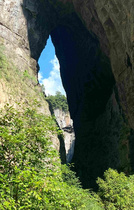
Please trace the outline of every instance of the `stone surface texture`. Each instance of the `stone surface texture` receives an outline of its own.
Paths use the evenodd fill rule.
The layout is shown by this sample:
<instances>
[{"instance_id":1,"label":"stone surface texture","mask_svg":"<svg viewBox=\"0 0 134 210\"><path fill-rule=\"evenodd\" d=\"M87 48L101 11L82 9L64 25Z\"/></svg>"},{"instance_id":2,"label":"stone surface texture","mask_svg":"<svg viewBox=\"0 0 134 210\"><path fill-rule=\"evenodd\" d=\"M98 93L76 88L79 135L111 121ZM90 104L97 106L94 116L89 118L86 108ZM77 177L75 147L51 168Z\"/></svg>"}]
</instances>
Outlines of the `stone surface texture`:
<instances>
[{"instance_id":1,"label":"stone surface texture","mask_svg":"<svg viewBox=\"0 0 134 210\"><path fill-rule=\"evenodd\" d=\"M67 163L71 162L74 152L75 139L75 135L73 126L73 122L71 118L70 119L70 115L69 112L64 112L64 111L59 109L55 109L54 112L54 114L56 118L56 120L60 128L61 129L63 130L64 140L66 155L66 161Z\"/></svg>"},{"instance_id":2,"label":"stone surface texture","mask_svg":"<svg viewBox=\"0 0 134 210\"><path fill-rule=\"evenodd\" d=\"M71 117L74 123L74 128L76 135L76 141L73 160L75 164L75 169L82 182L84 187L95 187L95 183L96 177L103 175L104 170L110 167L129 173L130 169L134 170L134 95L134 2L130 0L52 0L0 0L0 43L5 46L5 54L14 65L22 72L26 69L31 69L33 75L37 76L38 67L36 65L41 52L44 48L49 35L50 34L56 50L56 54L59 60L61 68L61 75L64 87L66 91L68 100ZM2 100L6 100L12 94L7 89L5 82L0 82ZM23 99L27 97L24 95Z\"/></svg>"},{"instance_id":3,"label":"stone surface texture","mask_svg":"<svg viewBox=\"0 0 134 210\"><path fill-rule=\"evenodd\" d=\"M3 108L5 104L9 104L14 106L15 108L20 109L19 103L23 104L26 107L33 104L35 100L39 102L40 106L38 109L39 112L46 115L51 115L50 112L48 103L44 99L43 92L42 94L42 89L38 83L37 76L37 61L31 56L30 45L29 47L28 26L27 20L25 17L23 9L23 0L0 0L0 60L0 108ZM30 14L34 15L37 11L36 4L32 3L32 1L27 1L30 8L24 8L28 13L30 20ZM54 146L58 151L60 147L59 139L55 136L50 136ZM35 25L36 25L34 17L30 23L30 29ZM37 32L36 38L39 40L40 36ZM4 55L4 64L1 60ZM31 8L31 13L29 12Z\"/></svg>"}]
</instances>

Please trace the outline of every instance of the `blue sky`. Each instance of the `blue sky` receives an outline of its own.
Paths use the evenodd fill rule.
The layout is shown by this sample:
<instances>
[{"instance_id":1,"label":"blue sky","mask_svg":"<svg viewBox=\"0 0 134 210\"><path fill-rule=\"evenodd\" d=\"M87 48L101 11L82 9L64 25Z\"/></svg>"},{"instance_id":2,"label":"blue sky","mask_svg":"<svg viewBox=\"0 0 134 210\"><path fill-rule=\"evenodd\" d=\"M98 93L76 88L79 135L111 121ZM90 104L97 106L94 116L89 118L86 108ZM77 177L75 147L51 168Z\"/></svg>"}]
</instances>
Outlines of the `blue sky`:
<instances>
[{"instance_id":1,"label":"blue sky","mask_svg":"<svg viewBox=\"0 0 134 210\"><path fill-rule=\"evenodd\" d=\"M45 47L45 48L42 52L40 57L38 61L40 68L40 70L38 74L38 78L41 85L42 83L45 87L45 91L46 95L55 95L56 91L60 91L61 93L65 95L65 92L63 88L60 76L60 67L59 62L55 54L55 50L51 40L51 39L50 35L49 38Z\"/></svg>"}]
</instances>

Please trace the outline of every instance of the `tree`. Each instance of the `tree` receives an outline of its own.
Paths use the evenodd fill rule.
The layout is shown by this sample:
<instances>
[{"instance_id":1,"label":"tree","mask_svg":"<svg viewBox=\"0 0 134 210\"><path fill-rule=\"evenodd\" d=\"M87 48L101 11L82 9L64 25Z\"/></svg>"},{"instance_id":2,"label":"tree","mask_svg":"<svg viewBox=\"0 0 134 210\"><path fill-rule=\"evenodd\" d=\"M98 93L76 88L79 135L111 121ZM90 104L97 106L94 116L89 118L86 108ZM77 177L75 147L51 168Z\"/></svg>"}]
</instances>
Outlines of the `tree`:
<instances>
[{"instance_id":1,"label":"tree","mask_svg":"<svg viewBox=\"0 0 134 210\"><path fill-rule=\"evenodd\" d=\"M53 109L58 109L62 110L66 112L68 111L68 106L67 99L63 94L62 96L61 92L57 91L55 96L51 95L49 95L46 99L51 105Z\"/></svg>"}]
</instances>

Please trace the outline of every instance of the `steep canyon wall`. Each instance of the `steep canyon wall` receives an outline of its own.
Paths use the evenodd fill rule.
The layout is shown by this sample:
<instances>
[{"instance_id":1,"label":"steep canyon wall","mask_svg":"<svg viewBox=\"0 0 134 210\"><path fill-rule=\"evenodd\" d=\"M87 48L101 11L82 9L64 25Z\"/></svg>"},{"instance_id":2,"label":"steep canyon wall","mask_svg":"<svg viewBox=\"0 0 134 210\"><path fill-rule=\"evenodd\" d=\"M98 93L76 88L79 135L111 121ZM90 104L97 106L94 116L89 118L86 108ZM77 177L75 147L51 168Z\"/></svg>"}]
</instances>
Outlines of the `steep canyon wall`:
<instances>
[{"instance_id":1,"label":"steep canyon wall","mask_svg":"<svg viewBox=\"0 0 134 210\"><path fill-rule=\"evenodd\" d=\"M70 115L69 111L66 112L62 110L58 109L54 109L54 114L56 118L57 124L58 122L58 125L63 132L63 139L65 147L66 157L66 163L70 163L73 157L74 151L75 139L75 135L73 126L73 122L71 118L70 119Z\"/></svg>"},{"instance_id":2,"label":"steep canyon wall","mask_svg":"<svg viewBox=\"0 0 134 210\"><path fill-rule=\"evenodd\" d=\"M76 141L73 161L75 164L75 169L82 182L84 187L94 187L96 177L101 176L108 167L116 168L127 173L134 170L134 109L134 84L133 86L134 76L133 68L134 62L134 4L132 0L127 1L125 0L85 0L39 0L0 0L0 39L1 45L5 46L5 54L8 58L19 70L19 72L24 72L27 68L31 75L37 76L38 67L36 65L41 52L44 48L49 35L51 35L52 39L61 68L61 76L67 95L71 117L73 119L76 136ZM14 100L10 91L5 88L1 79L1 86L6 89L1 89L1 93L7 96L0 102L4 104L10 95L10 101ZM20 93L19 89L16 99L21 100L27 97L25 94ZM32 82L29 86L29 91L37 84ZM48 108L45 108L44 112L49 112Z\"/></svg>"}]
</instances>

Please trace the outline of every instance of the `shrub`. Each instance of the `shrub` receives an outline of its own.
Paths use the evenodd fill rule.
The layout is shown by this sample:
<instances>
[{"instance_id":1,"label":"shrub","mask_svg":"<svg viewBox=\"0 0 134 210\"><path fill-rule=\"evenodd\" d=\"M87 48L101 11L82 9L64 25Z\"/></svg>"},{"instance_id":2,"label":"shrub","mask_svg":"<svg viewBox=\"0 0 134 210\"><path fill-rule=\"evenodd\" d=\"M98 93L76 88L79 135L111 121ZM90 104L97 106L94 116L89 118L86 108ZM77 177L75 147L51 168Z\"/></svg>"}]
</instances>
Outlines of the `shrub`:
<instances>
[{"instance_id":1,"label":"shrub","mask_svg":"<svg viewBox=\"0 0 134 210\"><path fill-rule=\"evenodd\" d=\"M98 178L97 182L99 186L99 191L98 193L102 200L105 206L105 209L115 210L119 209L123 209L127 210L134 209L134 175L132 175L128 177L123 173L121 173L119 174L116 170L110 169L108 169L104 174L104 180L99 178Z\"/></svg>"},{"instance_id":2,"label":"shrub","mask_svg":"<svg viewBox=\"0 0 134 210\"><path fill-rule=\"evenodd\" d=\"M36 109L25 108L24 111L18 111L8 105L6 105L4 110L1 110L0 115L0 210L22 210L20 209L28 210L32 209L39 210L46 210L75 209L79 210L84 209L94 209L101 209L101 203L99 197L93 195L87 191L83 190L74 174L67 166L63 166L64 169L62 169L58 153L52 146L51 139L51 135L58 133L58 130L52 117L45 116L36 112Z\"/></svg>"}]
</instances>

